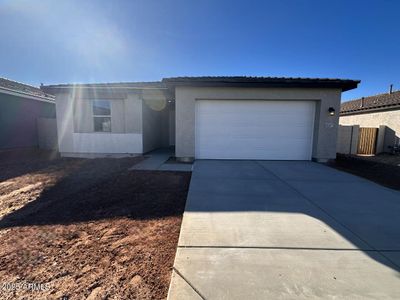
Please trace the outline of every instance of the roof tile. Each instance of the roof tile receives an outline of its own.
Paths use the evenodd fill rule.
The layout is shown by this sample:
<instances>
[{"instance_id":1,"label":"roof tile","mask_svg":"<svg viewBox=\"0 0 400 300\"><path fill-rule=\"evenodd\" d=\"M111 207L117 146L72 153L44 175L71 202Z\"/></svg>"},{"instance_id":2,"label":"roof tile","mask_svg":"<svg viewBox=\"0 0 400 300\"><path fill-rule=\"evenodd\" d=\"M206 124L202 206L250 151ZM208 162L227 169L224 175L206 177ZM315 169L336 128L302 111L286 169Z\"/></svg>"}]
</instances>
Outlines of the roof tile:
<instances>
[{"instance_id":1,"label":"roof tile","mask_svg":"<svg viewBox=\"0 0 400 300\"><path fill-rule=\"evenodd\" d=\"M361 113L365 111L374 110L378 110L387 109L387 108L400 106L400 91L394 91L396 92L380 94L372 96L364 97L346 102L342 103L340 113L343 115L348 114Z\"/></svg>"},{"instance_id":2,"label":"roof tile","mask_svg":"<svg viewBox=\"0 0 400 300\"><path fill-rule=\"evenodd\" d=\"M44 97L52 99L55 96L46 93L39 88L29 85L25 84L15 81L0 77L0 88L4 88L16 92L20 92L34 96Z\"/></svg>"}]
</instances>

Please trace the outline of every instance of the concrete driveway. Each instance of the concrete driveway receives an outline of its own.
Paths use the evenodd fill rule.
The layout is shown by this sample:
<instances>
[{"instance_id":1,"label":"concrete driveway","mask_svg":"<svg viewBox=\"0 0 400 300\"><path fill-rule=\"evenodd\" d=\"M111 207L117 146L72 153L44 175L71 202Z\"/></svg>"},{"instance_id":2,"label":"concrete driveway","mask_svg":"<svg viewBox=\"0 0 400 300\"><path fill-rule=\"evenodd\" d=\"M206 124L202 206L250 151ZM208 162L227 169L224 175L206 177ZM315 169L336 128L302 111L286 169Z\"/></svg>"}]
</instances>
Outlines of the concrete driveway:
<instances>
[{"instance_id":1,"label":"concrete driveway","mask_svg":"<svg viewBox=\"0 0 400 300\"><path fill-rule=\"evenodd\" d=\"M202 160L195 163L181 230L169 295L169 299L310 299L400 299L400 193L383 187L358 177L313 162L253 161L230 161Z\"/></svg>"}]
</instances>

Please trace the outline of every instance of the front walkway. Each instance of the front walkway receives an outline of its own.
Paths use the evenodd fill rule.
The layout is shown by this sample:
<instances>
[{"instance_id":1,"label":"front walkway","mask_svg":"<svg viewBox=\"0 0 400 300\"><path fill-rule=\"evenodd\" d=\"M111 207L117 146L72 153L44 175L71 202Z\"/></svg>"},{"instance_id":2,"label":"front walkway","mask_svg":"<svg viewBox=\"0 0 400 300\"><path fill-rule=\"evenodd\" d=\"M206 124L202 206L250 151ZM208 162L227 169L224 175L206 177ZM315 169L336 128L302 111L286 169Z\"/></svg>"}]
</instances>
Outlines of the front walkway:
<instances>
[{"instance_id":1,"label":"front walkway","mask_svg":"<svg viewBox=\"0 0 400 300\"><path fill-rule=\"evenodd\" d=\"M311 162L243 161L212 161L202 160L195 163L180 235L168 299L298 299L320 298L351 299L397 299L400 294L400 193L380 186L366 180Z\"/></svg>"},{"instance_id":2,"label":"front walkway","mask_svg":"<svg viewBox=\"0 0 400 300\"><path fill-rule=\"evenodd\" d=\"M169 159L174 156L174 147L168 148L160 148L145 154L145 160L133 166L130 170L149 170L172 171L188 171L188 172L192 171L192 164L175 162L168 162Z\"/></svg>"}]
</instances>

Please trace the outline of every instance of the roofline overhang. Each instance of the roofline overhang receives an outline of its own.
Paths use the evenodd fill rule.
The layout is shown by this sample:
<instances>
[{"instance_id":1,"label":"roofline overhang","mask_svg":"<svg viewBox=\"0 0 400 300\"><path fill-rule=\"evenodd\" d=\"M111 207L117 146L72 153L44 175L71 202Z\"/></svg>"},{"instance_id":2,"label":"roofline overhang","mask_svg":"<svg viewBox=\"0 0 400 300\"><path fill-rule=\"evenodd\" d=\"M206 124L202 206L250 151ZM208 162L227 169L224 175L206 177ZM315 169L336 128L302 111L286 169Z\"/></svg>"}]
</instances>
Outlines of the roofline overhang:
<instances>
[{"instance_id":1,"label":"roofline overhang","mask_svg":"<svg viewBox=\"0 0 400 300\"><path fill-rule=\"evenodd\" d=\"M113 86L108 86L110 87L104 86L86 86L73 85L69 86L44 86L41 88L46 89L71 89L75 88L86 89L134 89L141 90L145 89L156 90L165 90L169 88L165 87L133 87Z\"/></svg>"},{"instance_id":2,"label":"roofline overhang","mask_svg":"<svg viewBox=\"0 0 400 300\"><path fill-rule=\"evenodd\" d=\"M169 87L175 87L179 86L188 87L237 87L260 88L331 88L340 89L344 92L356 88L360 82L360 80L323 81L316 82L318 81L287 80L257 81L226 81L222 80L218 81L196 80L181 80L169 79L167 78L162 81Z\"/></svg>"},{"instance_id":3,"label":"roofline overhang","mask_svg":"<svg viewBox=\"0 0 400 300\"><path fill-rule=\"evenodd\" d=\"M60 85L54 85L42 86L41 89L58 93L74 89L97 90L171 90L176 87L182 86L191 87L228 87L251 88L324 88L339 89L343 91L347 91L356 88L361 80L341 79L293 78L250 78L246 79L240 78L221 79L215 78L177 77L172 77L170 78L163 78L160 84L162 86L146 86L145 84L136 86L132 83L129 87L129 83L125 85L117 84L82 84Z\"/></svg>"},{"instance_id":4,"label":"roofline overhang","mask_svg":"<svg viewBox=\"0 0 400 300\"><path fill-rule=\"evenodd\" d=\"M56 94L58 93L69 92L76 89L89 91L93 91L97 90L122 92L125 91L132 91L139 92L144 90L153 91L159 90L162 91L167 91L170 89L167 87L135 87L113 86L85 86L75 85L72 85L68 86L43 86L41 87L44 91Z\"/></svg>"},{"instance_id":5,"label":"roofline overhang","mask_svg":"<svg viewBox=\"0 0 400 300\"><path fill-rule=\"evenodd\" d=\"M54 98L50 97L35 95L28 93L20 91L17 91L10 89L2 87L0 87L0 93L26 98L39 101L44 102L55 104Z\"/></svg>"}]
</instances>

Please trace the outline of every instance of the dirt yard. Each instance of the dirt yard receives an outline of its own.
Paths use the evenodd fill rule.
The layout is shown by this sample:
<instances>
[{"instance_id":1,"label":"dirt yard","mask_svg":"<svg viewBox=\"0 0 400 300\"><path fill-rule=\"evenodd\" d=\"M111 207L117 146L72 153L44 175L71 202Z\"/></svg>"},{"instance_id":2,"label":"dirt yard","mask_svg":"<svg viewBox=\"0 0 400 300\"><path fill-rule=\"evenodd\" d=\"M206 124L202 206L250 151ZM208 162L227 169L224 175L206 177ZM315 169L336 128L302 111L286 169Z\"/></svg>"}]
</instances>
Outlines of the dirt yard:
<instances>
[{"instance_id":1,"label":"dirt yard","mask_svg":"<svg viewBox=\"0 0 400 300\"><path fill-rule=\"evenodd\" d=\"M385 154L372 157L367 157L344 155L338 155L336 161L329 164L331 167L348 172L375 182L382 185L393 189L400 190L400 165L400 156L395 156L387 154Z\"/></svg>"},{"instance_id":2,"label":"dirt yard","mask_svg":"<svg viewBox=\"0 0 400 300\"><path fill-rule=\"evenodd\" d=\"M50 153L37 152L9 153L2 152L0 156L0 299L162 299L166 298L190 177L190 173L172 172L129 171L127 169L143 158L103 159L61 159Z\"/></svg>"},{"instance_id":3,"label":"dirt yard","mask_svg":"<svg viewBox=\"0 0 400 300\"><path fill-rule=\"evenodd\" d=\"M381 154L373 156L368 156L358 157L368 161L378 163L388 164L391 165L396 166L400 166L400 155L395 155L384 153Z\"/></svg>"}]
</instances>

